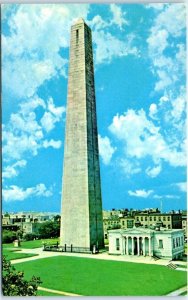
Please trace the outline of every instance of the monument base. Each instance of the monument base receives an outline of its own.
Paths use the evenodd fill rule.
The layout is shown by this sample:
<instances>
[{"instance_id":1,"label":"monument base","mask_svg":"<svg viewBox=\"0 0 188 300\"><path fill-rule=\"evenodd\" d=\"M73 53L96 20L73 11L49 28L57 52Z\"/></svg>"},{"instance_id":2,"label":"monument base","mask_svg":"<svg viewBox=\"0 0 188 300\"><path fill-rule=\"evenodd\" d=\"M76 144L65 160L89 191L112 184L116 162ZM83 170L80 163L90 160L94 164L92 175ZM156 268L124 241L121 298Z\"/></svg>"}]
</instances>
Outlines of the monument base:
<instances>
[{"instance_id":1,"label":"monument base","mask_svg":"<svg viewBox=\"0 0 188 300\"><path fill-rule=\"evenodd\" d=\"M49 244L44 244L43 247L43 251L51 251L60 252L77 253L82 253L95 254L99 253L99 251L96 247L95 244L92 249L84 247L77 247L72 245L70 246L65 245L63 246L59 246L58 244L54 244L48 245Z\"/></svg>"}]
</instances>

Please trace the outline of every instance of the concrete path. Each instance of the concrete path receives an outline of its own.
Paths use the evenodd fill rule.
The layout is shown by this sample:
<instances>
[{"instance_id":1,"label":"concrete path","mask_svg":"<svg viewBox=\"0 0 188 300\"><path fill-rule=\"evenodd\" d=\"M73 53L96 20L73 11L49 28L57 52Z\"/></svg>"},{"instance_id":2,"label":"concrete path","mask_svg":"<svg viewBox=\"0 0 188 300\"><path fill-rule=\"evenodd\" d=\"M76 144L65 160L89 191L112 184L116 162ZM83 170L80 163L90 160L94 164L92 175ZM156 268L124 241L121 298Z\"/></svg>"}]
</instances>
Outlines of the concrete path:
<instances>
[{"instance_id":1,"label":"concrete path","mask_svg":"<svg viewBox=\"0 0 188 300\"><path fill-rule=\"evenodd\" d=\"M11 263L14 264L30 261L45 258L57 256L70 256L86 258L97 259L109 260L118 261L130 262L139 263L151 264L158 265L162 265L167 266L169 263L169 261L163 259L155 260L151 257L136 256L122 255L116 256L118 255L110 255L106 252L101 253L97 254L89 254L77 253L59 252L43 251L43 248L36 248L32 249L21 249L20 253L24 253L37 254L37 256L26 258L11 260ZM186 265L186 262L175 262L178 264Z\"/></svg>"},{"instance_id":2,"label":"concrete path","mask_svg":"<svg viewBox=\"0 0 188 300\"><path fill-rule=\"evenodd\" d=\"M168 294L165 296L180 296L182 293L187 292L187 286L183 287Z\"/></svg>"},{"instance_id":3,"label":"concrete path","mask_svg":"<svg viewBox=\"0 0 188 300\"><path fill-rule=\"evenodd\" d=\"M46 288L42 287L38 287L38 290L44 291L57 294L67 296L82 296L82 295L71 293L60 291Z\"/></svg>"}]
</instances>

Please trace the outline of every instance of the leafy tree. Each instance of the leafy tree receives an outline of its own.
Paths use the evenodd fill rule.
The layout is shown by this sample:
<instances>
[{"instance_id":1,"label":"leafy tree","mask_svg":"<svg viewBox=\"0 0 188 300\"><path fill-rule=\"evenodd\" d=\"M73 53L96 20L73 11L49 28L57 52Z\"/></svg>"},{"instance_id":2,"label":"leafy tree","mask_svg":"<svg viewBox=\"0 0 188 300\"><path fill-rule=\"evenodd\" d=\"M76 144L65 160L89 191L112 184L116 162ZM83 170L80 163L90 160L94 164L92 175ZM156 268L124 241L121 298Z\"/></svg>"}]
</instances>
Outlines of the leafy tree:
<instances>
[{"instance_id":1,"label":"leafy tree","mask_svg":"<svg viewBox=\"0 0 188 300\"><path fill-rule=\"evenodd\" d=\"M16 233L18 239L22 239L23 235L23 230L19 229Z\"/></svg>"},{"instance_id":2,"label":"leafy tree","mask_svg":"<svg viewBox=\"0 0 188 300\"><path fill-rule=\"evenodd\" d=\"M15 232L8 230L3 230L2 233L2 242L5 243L12 243L16 238L17 240L17 237L16 232Z\"/></svg>"},{"instance_id":3,"label":"leafy tree","mask_svg":"<svg viewBox=\"0 0 188 300\"><path fill-rule=\"evenodd\" d=\"M10 217L9 213L7 211L4 215L4 217Z\"/></svg>"},{"instance_id":4,"label":"leafy tree","mask_svg":"<svg viewBox=\"0 0 188 300\"><path fill-rule=\"evenodd\" d=\"M31 233L26 234L24 236L24 240L29 241L33 240L39 237L37 234Z\"/></svg>"},{"instance_id":5,"label":"leafy tree","mask_svg":"<svg viewBox=\"0 0 188 300\"><path fill-rule=\"evenodd\" d=\"M59 223L61 219L61 216L59 215L57 215L53 217L54 222L58 222Z\"/></svg>"},{"instance_id":6,"label":"leafy tree","mask_svg":"<svg viewBox=\"0 0 188 300\"><path fill-rule=\"evenodd\" d=\"M60 224L59 222L47 221L48 222L41 223L39 228L38 231L39 234L41 238L48 238L55 237L59 237L60 233Z\"/></svg>"},{"instance_id":7,"label":"leafy tree","mask_svg":"<svg viewBox=\"0 0 188 300\"><path fill-rule=\"evenodd\" d=\"M6 260L5 256L3 256L3 260L2 265L3 268L2 273L2 287L3 295L6 296L36 296L37 294L37 289L39 284L42 283L39 277L34 276L28 281L24 279L24 273L20 271L16 271L16 269L12 266L10 262Z\"/></svg>"}]
</instances>

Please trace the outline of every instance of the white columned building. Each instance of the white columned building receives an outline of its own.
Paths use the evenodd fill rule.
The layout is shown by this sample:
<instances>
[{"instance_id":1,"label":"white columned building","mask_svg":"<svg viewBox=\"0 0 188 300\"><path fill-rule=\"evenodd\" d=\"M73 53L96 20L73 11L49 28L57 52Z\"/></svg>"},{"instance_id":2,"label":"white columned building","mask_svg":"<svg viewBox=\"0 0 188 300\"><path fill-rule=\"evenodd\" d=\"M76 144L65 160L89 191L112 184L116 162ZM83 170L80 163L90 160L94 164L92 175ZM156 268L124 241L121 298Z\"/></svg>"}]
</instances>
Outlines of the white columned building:
<instances>
[{"instance_id":1,"label":"white columned building","mask_svg":"<svg viewBox=\"0 0 188 300\"><path fill-rule=\"evenodd\" d=\"M181 229L167 230L169 229L162 229L155 230L146 228L138 227L139 228L126 229L128 230L123 229L109 230L109 254L129 255L144 256L156 256L161 258L174 259L181 259L183 255L184 251L184 231Z\"/></svg>"}]
</instances>

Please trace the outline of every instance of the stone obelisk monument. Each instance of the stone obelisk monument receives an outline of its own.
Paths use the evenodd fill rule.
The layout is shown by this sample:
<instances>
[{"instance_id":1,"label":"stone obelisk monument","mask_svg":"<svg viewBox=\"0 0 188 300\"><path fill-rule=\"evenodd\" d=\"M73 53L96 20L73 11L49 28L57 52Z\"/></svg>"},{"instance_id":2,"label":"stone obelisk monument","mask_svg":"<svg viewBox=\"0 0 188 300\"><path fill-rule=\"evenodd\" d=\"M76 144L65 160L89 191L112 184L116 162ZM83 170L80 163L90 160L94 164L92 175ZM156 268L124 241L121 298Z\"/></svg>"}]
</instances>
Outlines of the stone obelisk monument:
<instances>
[{"instance_id":1,"label":"stone obelisk monument","mask_svg":"<svg viewBox=\"0 0 188 300\"><path fill-rule=\"evenodd\" d=\"M83 19L79 19L71 28L70 55L67 108L66 131L64 154L63 181L61 227L60 245L67 249L71 247L75 251L80 247L89 251L96 247L99 249L104 247L104 241L101 194L100 171L99 163L98 140L95 95L94 72L93 63L92 40L91 30L85 23Z\"/></svg>"}]
</instances>

